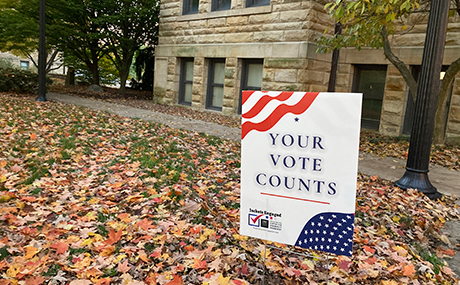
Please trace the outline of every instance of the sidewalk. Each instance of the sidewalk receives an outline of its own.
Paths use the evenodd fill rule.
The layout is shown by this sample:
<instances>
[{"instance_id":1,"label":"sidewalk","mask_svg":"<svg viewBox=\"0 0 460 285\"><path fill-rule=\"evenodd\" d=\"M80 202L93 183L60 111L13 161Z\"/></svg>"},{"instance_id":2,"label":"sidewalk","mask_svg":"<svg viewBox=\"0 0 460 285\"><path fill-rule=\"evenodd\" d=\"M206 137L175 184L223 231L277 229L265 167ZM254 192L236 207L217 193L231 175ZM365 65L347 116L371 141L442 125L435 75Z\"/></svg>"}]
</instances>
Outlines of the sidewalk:
<instances>
[{"instance_id":1,"label":"sidewalk","mask_svg":"<svg viewBox=\"0 0 460 285\"><path fill-rule=\"evenodd\" d=\"M93 109L105 111L126 117L138 118L150 121L161 123L173 128L183 129L191 131L202 132L207 134L237 141L241 139L241 133L240 129L226 127L216 124L180 117L178 117L167 114L140 109L110 103L106 102L67 95L55 93L47 93L48 100L87 107ZM377 175L381 178L392 181L401 178L405 171L405 161L398 159L389 157L383 158L377 157L367 153L360 153L358 168L359 172L372 176ZM435 165L430 165L429 178L433 185L443 194L454 194L460 198L460 175L459 171L452 171L446 168ZM451 241L452 245L460 243L460 221L448 221L445 226L444 231ZM450 268L460 275L460 252L448 261ZM456 201L460 204L459 200Z\"/></svg>"},{"instance_id":2,"label":"sidewalk","mask_svg":"<svg viewBox=\"0 0 460 285\"><path fill-rule=\"evenodd\" d=\"M207 134L237 141L241 139L241 130L227 127L216 124L182 117L178 117L167 114L141 109L95 100L55 93L47 93L47 99L54 101L58 101L63 103L77 105L99 110L105 111L126 117L139 118L149 121L153 121L164 124L170 127L192 131L202 132ZM365 153L360 153L359 162L359 171L364 174L371 175L377 175L384 179L395 181L400 178L404 173L405 161L391 157L381 158ZM435 165L431 165L429 174L430 180L435 187L443 194L454 194L460 197L460 173L457 171L452 171L446 168Z\"/></svg>"}]
</instances>

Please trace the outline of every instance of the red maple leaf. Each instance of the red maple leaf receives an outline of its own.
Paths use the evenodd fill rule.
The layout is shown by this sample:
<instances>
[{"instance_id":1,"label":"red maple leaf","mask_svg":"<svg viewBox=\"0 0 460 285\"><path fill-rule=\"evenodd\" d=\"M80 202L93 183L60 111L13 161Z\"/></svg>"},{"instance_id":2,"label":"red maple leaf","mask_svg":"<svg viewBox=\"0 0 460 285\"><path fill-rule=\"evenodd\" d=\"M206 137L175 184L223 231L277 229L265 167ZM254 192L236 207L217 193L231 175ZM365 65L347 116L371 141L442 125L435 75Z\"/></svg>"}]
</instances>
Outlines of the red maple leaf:
<instances>
[{"instance_id":1,"label":"red maple leaf","mask_svg":"<svg viewBox=\"0 0 460 285\"><path fill-rule=\"evenodd\" d=\"M56 249L56 253L58 254L62 254L66 252L68 250L69 246L67 243L63 242L58 242L58 243L51 245L51 249L52 248Z\"/></svg>"},{"instance_id":2,"label":"red maple leaf","mask_svg":"<svg viewBox=\"0 0 460 285\"><path fill-rule=\"evenodd\" d=\"M112 229L110 229L110 231L108 235L109 237L104 243L107 245L111 245L116 243L121 238L122 234L122 230L116 232Z\"/></svg>"},{"instance_id":3,"label":"red maple leaf","mask_svg":"<svg viewBox=\"0 0 460 285\"><path fill-rule=\"evenodd\" d=\"M348 272L349 268L352 263L351 261L350 261L343 260L338 263L339 268L345 271L346 272Z\"/></svg>"},{"instance_id":4,"label":"red maple leaf","mask_svg":"<svg viewBox=\"0 0 460 285\"><path fill-rule=\"evenodd\" d=\"M202 269L206 269L207 267L207 262L204 260L202 261L198 259L194 258L194 262L192 267L197 270Z\"/></svg>"},{"instance_id":5,"label":"red maple leaf","mask_svg":"<svg viewBox=\"0 0 460 285\"><path fill-rule=\"evenodd\" d=\"M172 275L174 276L173 280L165 284L166 285L183 285L183 281L181 276L176 275Z\"/></svg>"},{"instance_id":6,"label":"red maple leaf","mask_svg":"<svg viewBox=\"0 0 460 285\"><path fill-rule=\"evenodd\" d=\"M118 263L117 271L120 272L124 273L128 272L131 268L131 267L128 262L128 259L127 259L123 262Z\"/></svg>"},{"instance_id":7,"label":"red maple leaf","mask_svg":"<svg viewBox=\"0 0 460 285\"><path fill-rule=\"evenodd\" d=\"M152 225L152 221L151 221L146 218L144 218L144 219L138 222L138 226L142 228L143 230L147 231L151 228L153 228L156 226Z\"/></svg>"}]
</instances>

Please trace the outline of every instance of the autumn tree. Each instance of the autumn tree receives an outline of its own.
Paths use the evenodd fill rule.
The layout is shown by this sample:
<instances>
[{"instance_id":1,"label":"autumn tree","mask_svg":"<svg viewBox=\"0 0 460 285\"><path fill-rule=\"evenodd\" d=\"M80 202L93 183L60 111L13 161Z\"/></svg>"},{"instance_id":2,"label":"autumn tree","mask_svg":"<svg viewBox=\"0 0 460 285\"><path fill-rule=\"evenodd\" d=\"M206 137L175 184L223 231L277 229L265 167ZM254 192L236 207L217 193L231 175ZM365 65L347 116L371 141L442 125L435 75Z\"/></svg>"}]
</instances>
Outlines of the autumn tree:
<instances>
[{"instance_id":1,"label":"autumn tree","mask_svg":"<svg viewBox=\"0 0 460 285\"><path fill-rule=\"evenodd\" d=\"M379 1L359 0L355 1L345 0L338 0L325 5L325 9L329 12L331 18L342 25L342 33L331 36L324 36L319 39L319 52L329 52L336 48L349 47L354 47L359 50L364 47L379 48L383 48L384 54L391 64L397 68L407 84L412 94L412 98L415 102L417 91L417 83L407 65L393 53L389 38L393 35L410 30L411 26L407 25L410 16L414 13L428 13L430 1L410 0L385 0ZM438 102L436 114L434 137L434 144L445 144L446 118L445 112L448 96L456 74L460 71L460 58L459 58L451 63L444 76L441 87L438 94ZM454 0L456 7L450 14L452 17L456 13L460 14L460 0Z\"/></svg>"},{"instance_id":2,"label":"autumn tree","mask_svg":"<svg viewBox=\"0 0 460 285\"><path fill-rule=\"evenodd\" d=\"M120 75L120 88L119 93L126 94L126 82L128 78L130 69L135 53L141 49L144 45L151 46L156 45L158 34L159 8L159 2L156 0L113 0L111 1L104 1L104 8L102 11L102 16L96 21L103 27L102 32L104 35L109 51L108 55L112 60Z\"/></svg>"},{"instance_id":3,"label":"autumn tree","mask_svg":"<svg viewBox=\"0 0 460 285\"><path fill-rule=\"evenodd\" d=\"M31 2L23 1L0 0L0 50L3 52L9 52L17 56L28 58L38 69L38 64L35 59L38 51L38 37L39 31L38 16L38 1ZM60 53L53 44L48 44L47 49L49 52L47 56L46 71L47 73L53 70L60 68L63 64L55 64L60 58Z\"/></svg>"},{"instance_id":4,"label":"autumn tree","mask_svg":"<svg viewBox=\"0 0 460 285\"><path fill-rule=\"evenodd\" d=\"M103 31L103 25L99 20L104 4L102 0L89 1L79 0L52 0L49 6L53 7L53 12L50 16L58 24L53 26L57 29L50 32L54 41L61 51L63 51L65 57L75 57L85 64L92 75L92 83L100 86L100 75L99 62L108 52L108 43L101 32ZM25 2L31 0L21 0Z\"/></svg>"}]
</instances>

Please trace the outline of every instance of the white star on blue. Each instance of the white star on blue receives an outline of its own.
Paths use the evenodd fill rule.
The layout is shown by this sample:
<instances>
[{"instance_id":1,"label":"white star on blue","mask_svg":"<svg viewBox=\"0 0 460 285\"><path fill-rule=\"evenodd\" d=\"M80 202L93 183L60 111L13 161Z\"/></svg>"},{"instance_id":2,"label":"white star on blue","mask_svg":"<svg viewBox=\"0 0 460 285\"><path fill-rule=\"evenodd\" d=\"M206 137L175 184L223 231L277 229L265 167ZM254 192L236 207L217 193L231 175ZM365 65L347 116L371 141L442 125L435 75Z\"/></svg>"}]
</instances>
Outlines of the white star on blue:
<instances>
[{"instance_id":1,"label":"white star on blue","mask_svg":"<svg viewBox=\"0 0 460 285\"><path fill-rule=\"evenodd\" d=\"M354 214L334 213L322 213L315 216L308 221L302 230L297 240L296 245L305 248L317 249L319 248L324 251L340 255L346 255L351 256L352 254L354 222ZM327 224L320 222L322 221L326 221L330 222Z\"/></svg>"}]
</instances>

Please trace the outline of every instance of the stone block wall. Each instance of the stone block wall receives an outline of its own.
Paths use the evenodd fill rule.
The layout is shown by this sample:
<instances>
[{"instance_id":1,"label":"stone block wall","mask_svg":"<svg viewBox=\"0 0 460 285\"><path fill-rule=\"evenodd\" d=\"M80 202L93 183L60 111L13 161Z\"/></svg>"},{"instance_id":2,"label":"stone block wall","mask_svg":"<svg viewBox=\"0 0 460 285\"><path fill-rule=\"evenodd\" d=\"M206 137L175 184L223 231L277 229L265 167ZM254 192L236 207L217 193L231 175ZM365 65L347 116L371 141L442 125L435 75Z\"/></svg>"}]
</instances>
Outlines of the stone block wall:
<instances>
[{"instance_id":1,"label":"stone block wall","mask_svg":"<svg viewBox=\"0 0 460 285\"><path fill-rule=\"evenodd\" d=\"M208 61L213 58L225 58L225 77L222 115L237 115L238 111L243 60L248 59L263 59L262 90L319 92L327 90L331 60L331 54L315 54L315 40L323 34L326 28L334 26L323 8L326 1L320 0L272 0L269 6L245 8L246 0L232 0L231 10L211 12L211 0L200 0L198 14L182 15L182 0L161 0L160 37L156 52L155 89L154 94L158 101L168 104L178 104L180 66L181 58L194 58L194 66L192 100L191 108L205 112L208 70ZM408 89L399 71L388 62L381 49L363 49L359 51L352 49L341 49L336 86L336 92L351 92L354 75L354 64L388 65L387 71L384 96L380 121L380 132L388 135L399 136L402 131L408 94ZM413 26L408 34L406 30L390 38L394 53L408 65L420 65L424 43L427 18L419 15L412 15L409 21ZM454 84L450 110L448 118L447 133L448 138L460 138L460 75ZM458 18L451 18L449 23L444 61L445 66L460 56L460 22Z\"/></svg>"},{"instance_id":2,"label":"stone block wall","mask_svg":"<svg viewBox=\"0 0 460 285\"><path fill-rule=\"evenodd\" d=\"M194 58L194 76L191 107L196 110L205 110L208 59L224 57L226 65L222 113L226 115L235 115L238 111L240 93L241 71L244 59L264 59L262 89L282 91L326 91L330 65L330 55L317 55L313 52L316 47L313 43L332 23L323 8L325 2L317 1L283 0L272 0L269 6L245 8L245 0L233 0L231 10L211 12L211 0L200 0L198 14L182 15L182 0L161 0L160 33L159 44L156 50L155 95L159 102L166 104L177 104L178 100L180 67L181 58ZM167 67L163 62L167 62Z\"/></svg>"}]
</instances>

